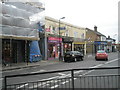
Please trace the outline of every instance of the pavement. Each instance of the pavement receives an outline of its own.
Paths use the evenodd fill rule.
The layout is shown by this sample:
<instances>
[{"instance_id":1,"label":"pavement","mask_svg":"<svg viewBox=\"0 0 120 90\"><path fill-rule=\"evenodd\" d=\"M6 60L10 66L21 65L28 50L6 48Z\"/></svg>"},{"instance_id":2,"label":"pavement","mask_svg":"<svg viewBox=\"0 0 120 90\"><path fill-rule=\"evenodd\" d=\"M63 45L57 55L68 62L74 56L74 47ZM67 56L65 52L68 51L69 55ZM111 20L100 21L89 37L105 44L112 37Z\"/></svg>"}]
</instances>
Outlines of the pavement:
<instances>
[{"instance_id":1,"label":"pavement","mask_svg":"<svg viewBox=\"0 0 120 90\"><path fill-rule=\"evenodd\" d=\"M17 63L7 64L9 65L5 66L2 67L2 71L12 70L17 69L26 68L40 66L44 66L56 64L60 63L64 63L61 59L60 61L57 59L58 60L54 59L56 60L41 60L37 62L31 62L33 63L28 62L30 63L25 62ZM94 54L89 54L85 55L84 59L87 58L94 56Z\"/></svg>"},{"instance_id":2,"label":"pavement","mask_svg":"<svg viewBox=\"0 0 120 90\"><path fill-rule=\"evenodd\" d=\"M56 59L54 60L41 60L37 62L31 62L33 63L27 62L29 63L25 62L17 63L12 63L2 67L2 71L12 70L16 69L27 68L31 67L42 66L40 67L44 66L56 64L60 63L64 63L63 60ZM85 55L85 57L83 58L94 56L92 54L89 54Z\"/></svg>"},{"instance_id":3,"label":"pavement","mask_svg":"<svg viewBox=\"0 0 120 90\"><path fill-rule=\"evenodd\" d=\"M25 62L17 63L8 64L8 65L2 67L2 71L12 70L17 69L26 68L39 66L43 66L55 64L59 63L63 63L63 61L55 60L41 60L37 62L31 62L33 63L28 62L30 63Z\"/></svg>"}]
</instances>

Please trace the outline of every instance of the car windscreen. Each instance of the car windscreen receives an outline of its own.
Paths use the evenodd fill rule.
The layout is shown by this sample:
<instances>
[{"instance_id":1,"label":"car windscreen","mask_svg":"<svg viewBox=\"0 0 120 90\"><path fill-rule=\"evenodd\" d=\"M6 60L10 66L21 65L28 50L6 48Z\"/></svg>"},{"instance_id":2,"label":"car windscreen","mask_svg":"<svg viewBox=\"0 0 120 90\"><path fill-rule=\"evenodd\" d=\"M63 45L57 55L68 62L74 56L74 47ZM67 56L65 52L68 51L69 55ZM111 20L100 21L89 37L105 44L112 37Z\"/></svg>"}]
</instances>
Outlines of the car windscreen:
<instances>
[{"instance_id":1,"label":"car windscreen","mask_svg":"<svg viewBox=\"0 0 120 90\"><path fill-rule=\"evenodd\" d=\"M105 51L97 51L97 53L105 53Z\"/></svg>"},{"instance_id":2,"label":"car windscreen","mask_svg":"<svg viewBox=\"0 0 120 90\"><path fill-rule=\"evenodd\" d=\"M80 54L80 52L76 51L70 51L66 52L66 54Z\"/></svg>"}]
</instances>

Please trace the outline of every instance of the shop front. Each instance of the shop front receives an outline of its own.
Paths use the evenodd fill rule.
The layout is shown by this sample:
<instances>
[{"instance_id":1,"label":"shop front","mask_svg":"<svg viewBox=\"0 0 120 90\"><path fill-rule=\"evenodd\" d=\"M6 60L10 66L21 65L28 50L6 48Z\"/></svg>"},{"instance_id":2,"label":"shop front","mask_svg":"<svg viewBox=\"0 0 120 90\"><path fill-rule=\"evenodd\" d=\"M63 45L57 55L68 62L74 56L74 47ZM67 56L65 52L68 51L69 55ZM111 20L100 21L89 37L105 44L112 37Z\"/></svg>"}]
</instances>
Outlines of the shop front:
<instances>
[{"instance_id":1,"label":"shop front","mask_svg":"<svg viewBox=\"0 0 120 90\"><path fill-rule=\"evenodd\" d=\"M7 39L3 39L2 42L2 59L4 62L5 63L13 63L24 62L27 60L25 59L29 59L25 56L28 56L28 51L29 49L28 44L30 43L27 43L23 40L19 40Z\"/></svg>"},{"instance_id":2,"label":"shop front","mask_svg":"<svg viewBox=\"0 0 120 90\"><path fill-rule=\"evenodd\" d=\"M86 54L86 47L85 40L81 38L74 38L73 46L73 50L76 51L78 51L84 54L85 56Z\"/></svg>"},{"instance_id":3,"label":"shop front","mask_svg":"<svg viewBox=\"0 0 120 90\"><path fill-rule=\"evenodd\" d=\"M84 55L84 47L85 43L83 42L74 42L74 51L79 51L83 53Z\"/></svg>"},{"instance_id":4,"label":"shop front","mask_svg":"<svg viewBox=\"0 0 120 90\"><path fill-rule=\"evenodd\" d=\"M54 37L48 37L48 53L47 57L48 55L48 60L59 59L59 54L61 58L62 48L62 38Z\"/></svg>"},{"instance_id":5,"label":"shop front","mask_svg":"<svg viewBox=\"0 0 120 90\"><path fill-rule=\"evenodd\" d=\"M68 51L72 51L72 47L73 39L72 37L67 37L63 39L63 54L67 52Z\"/></svg>"},{"instance_id":6,"label":"shop front","mask_svg":"<svg viewBox=\"0 0 120 90\"><path fill-rule=\"evenodd\" d=\"M106 52L107 48L107 42L105 41L96 41L94 42L95 52L97 52L99 50L105 50Z\"/></svg>"}]
</instances>

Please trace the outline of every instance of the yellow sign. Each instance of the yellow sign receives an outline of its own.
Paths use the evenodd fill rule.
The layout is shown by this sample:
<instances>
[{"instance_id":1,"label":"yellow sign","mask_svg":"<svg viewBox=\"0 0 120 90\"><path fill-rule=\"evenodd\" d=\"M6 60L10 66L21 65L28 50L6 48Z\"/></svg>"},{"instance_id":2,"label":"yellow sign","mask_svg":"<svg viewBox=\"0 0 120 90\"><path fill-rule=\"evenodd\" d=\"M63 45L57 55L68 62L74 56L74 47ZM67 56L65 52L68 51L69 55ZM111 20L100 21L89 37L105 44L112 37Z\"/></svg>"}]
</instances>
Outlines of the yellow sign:
<instances>
[{"instance_id":1,"label":"yellow sign","mask_svg":"<svg viewBox=\"0 0 120 90\"><path fill-rule=\"evenodd\" d=\"M74 42L74 44L85 44L85 42Z\"/></svg>"}]
</instances>

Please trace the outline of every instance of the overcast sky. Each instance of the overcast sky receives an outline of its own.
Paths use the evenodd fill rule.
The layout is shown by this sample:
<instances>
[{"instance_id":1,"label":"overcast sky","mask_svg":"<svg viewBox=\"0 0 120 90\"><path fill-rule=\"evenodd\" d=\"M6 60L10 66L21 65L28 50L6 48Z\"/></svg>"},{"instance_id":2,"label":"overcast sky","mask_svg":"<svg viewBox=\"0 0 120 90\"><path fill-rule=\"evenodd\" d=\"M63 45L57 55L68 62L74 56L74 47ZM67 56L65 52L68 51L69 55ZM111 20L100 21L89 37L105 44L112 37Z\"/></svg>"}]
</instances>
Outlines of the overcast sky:
<instances>
[{"instance_id":1,"label":"overcast sky","mask_svg":"<svg viewBox=\"0 0 120 90\"><path fill-rule=\"evenodd\" d=\"M62 21L76 25L82 27L93 29L95 24L98 28L98 31L107 36L109 35L113 38L117 38L118 34L118 4L119 0L45 0L45 15L53 18L58 19L62 17L66 17ZM117 33L117 37L116 35Z\"/></svg>"}]
</instances>

